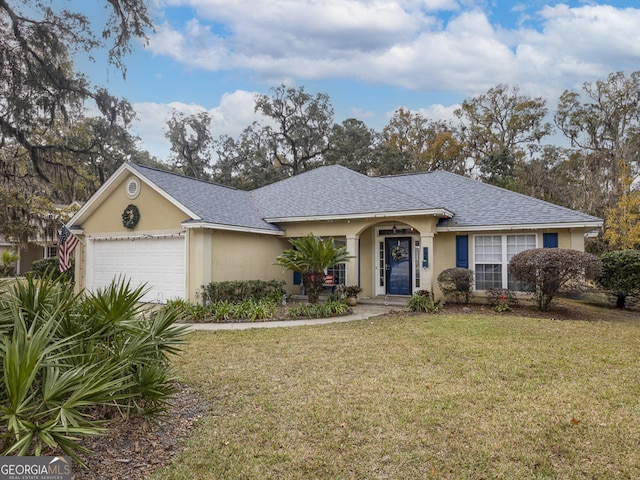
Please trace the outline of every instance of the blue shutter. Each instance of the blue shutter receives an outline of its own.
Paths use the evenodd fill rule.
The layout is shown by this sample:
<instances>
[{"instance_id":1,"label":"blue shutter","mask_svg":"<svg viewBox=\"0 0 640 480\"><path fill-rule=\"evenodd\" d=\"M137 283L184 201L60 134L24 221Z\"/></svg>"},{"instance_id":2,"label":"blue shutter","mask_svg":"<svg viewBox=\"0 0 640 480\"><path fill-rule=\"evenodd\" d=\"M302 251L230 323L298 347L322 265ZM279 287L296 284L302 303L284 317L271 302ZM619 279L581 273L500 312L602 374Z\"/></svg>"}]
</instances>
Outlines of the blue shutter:
<instances>
[{"instance_id":1,"label":"blue shutter","mask_svg":"<svg viewBox=\"0 0 640 480\"><path fill-rule=\"evenodd\" d=\"M461 235L456 237L456 267L461 268L469 268L469 250L468 235Z\"/></svg>"},{"instance_id":2,"label":"blue shutter","mask_svg":"<svg viewBox=\"0 0 640 480\"><path fill-rule=\"evenodd\" d=\"M558 248L558 234L556 233L544 233L543 236L543 248Z\"/></svg>"},{"instance_id":3,"label":"blue shutter","mask_svg":"<svg viewBox=\"0 0 640 480\"><path fill-rule=\"evenodd\" d=\"M302 277L300 272L293 271L293 284L296 285L301 285L302 281Z\"/></svg>"}]
</instances>

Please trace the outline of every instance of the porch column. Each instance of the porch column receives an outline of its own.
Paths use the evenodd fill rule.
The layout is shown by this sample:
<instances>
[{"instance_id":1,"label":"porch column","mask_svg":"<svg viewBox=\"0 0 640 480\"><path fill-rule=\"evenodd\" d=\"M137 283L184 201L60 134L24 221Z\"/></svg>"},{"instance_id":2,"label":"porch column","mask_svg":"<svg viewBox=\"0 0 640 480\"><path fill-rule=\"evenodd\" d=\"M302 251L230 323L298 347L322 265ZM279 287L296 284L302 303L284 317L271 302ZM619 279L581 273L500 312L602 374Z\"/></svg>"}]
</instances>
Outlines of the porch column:
<instances>
[{"instance_id":1,"label":"porch column","mask_svg":"<svg viewBox=\"0 0 640 480\"><path fill-rule=\"evenodd\" d=\"M355 285L359 284L359 273L358 268L359 262L358 235L346 235L346 248L348 252L354 258L350 258L346 263L346 285Z\"/></svg>"},{"instance_id":2,"label":"porch column","mask_svg":"<svg viewBox=\"0 0 640 480\"><path fill-rule=\"evenodd\" d=\"M432 292L434 291L433 267L434 267L434 233L425 233L421 235L420 267L420 289ZM427 267L424 267L424 249L428 248L427 263Z\"/></svg>"}]
</instances>

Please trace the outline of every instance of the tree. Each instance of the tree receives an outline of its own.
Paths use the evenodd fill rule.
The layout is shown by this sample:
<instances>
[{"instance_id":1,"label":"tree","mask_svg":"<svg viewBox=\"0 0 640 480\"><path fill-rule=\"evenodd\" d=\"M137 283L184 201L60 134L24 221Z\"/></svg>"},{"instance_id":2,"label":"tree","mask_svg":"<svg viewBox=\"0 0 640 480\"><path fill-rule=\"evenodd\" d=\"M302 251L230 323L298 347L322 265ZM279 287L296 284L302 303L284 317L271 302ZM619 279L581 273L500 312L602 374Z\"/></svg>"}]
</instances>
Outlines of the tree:
<instances>
[{"instance_id":1,"label":"tree","mask_svg":"<svg viewBox=\"0 0 640 480\"><path fill-rule=\"evenodd\" d=\"M303 285L310 303L318 303L319 295L322 290L325 278L325 270L337 264L346 262L351 257L344 246L336 246L332 237L324 240L310 233L308 236L289 240L293 248L285 250L276 259L275 264L282 266L292 271L301 273Z\"/></svg>"},{"instance_id":2,"label":"tree","mask_svg":"<svg viewBox=\"0 0 640 480\"><path fill-rule=\"evenodd\" d=\"M562 133L571 141L572 145L582 151L584 160L580 173L586 179L597 179L597 188L590 184L586 187L593 202L599 207L599 211L588 212L601 216L605 210L615 204L625 188L619 181L621 160L624 160L630 167L631 176L635 178L640 170L639 158L640 148L639 134L640 130L640 72L635 72L628 76L621 72L611 73L607 79L584 84L582 94L567 89L560 97L555 117L556 124Z\"/></svg>"},{"instance_id":3,"label":"tree","mask_svg":"<svg viewBox=\"0 0 640 480\"><path fill-rule=\"evenodd\" d=\"M456 130L449 123L441 121L431 121L419 113L414 113L402 107L395 111L393 116L383 130L377 150L375 172L379 175L386 175L422 171L445 170L462 174L466 173L464 152Z\"/></svg>"},{"instance_id":4,"label":"tree","mask_svg":"<svg viewBox=\"0 0 640 480\"><path fill-rule=\"evenodd\" d=\"M43 166L66 168L55 156L61 152L79 153L56 134L59 125L67 124L74 111L81 111L87 102L92 102L110 125L127 126L133 117L129 103L111 96L105 89L92 87L86 77L73 69L72 56L81 53L90 56L94 49L108 47L108 62L124 72L124 56L129 52L132 40L136 38L145 39L145 29L153 27L144 0L107 0L108 16L102 28L95 29L88 18L79 12L58 7L56 2L47 3L36 0L0 0L0 99L0 144L10 140L23 149L38 176L46 180L50 179Z\"/></svg>"},{"instance_id":5,"label":"tree","mask_svg":"<svg viewBox=\"0 0 640 480\"><path fill-rule=\"evenodd\" d=\"M621 177L620 182L623 191L617 203L606 211L604 239L612 247L616 249L635 249L640 248L640 192L633 184L633 179L630 174L630 166L625 162L621 160L619 168Z\"/></svg>"},{"instance_id":6,"label":"tree","mask_svg":"<svg viewBox=\"0 0 640 480\"><path fill-rule=\"evenodd\" d=\"M277 166L286 172L287 176L293 176L322 164L323 156L329 149L329 139L333 126L333 108L327 95L321 93L313 96L305 92L303 86L298 89L281 85L272 89L272 96L264 95L257 95L255 111L266 117L266 124L259 127L266 143L266 152L273 166Z\"/></svg>"},{"instance_id":7,"label":"tree","mask_svg":"<svg viewBox=\"0 0 640 480\"><path fill-rule=\"evenodd\" d=\"M54 205L44 197L30 194L30 192L14 188L0 186L0 226L0 234L6 240L18 245L26 245L36 237L43 237L47 239L54 239L61 224L62 215L57 214Z\"/></svg>"},{"instance_id":8,"label":"tree","mask_svg":"<svg viewBox=\"0 0 640 480\"><path fill-rule=\"evenodd\" d=\"M289 175L277 164L273 165L267 151L267 141L264 137L264 132L254 123L245 129L238 140L226 135L222 136L214 142L218 159L213 166L212 180L216 182L244 190L250 190L282 180Z\"/></svg>"},{"instance_id":9,"label":"tree","mask_svg":"<svg viewBox=\"0 0 640 480\"><path fill-rule=\"evenodd\" d=\"M199 179L208 180L210 176L209 172L212 153L213 139L211 133L211 118L206 110L189 116L175 110L167 123L168 128L165 134L166 138L171 142L172 160L176 171L185 175Z\"/></svg>"},{"instance_id":10,"label":"tree","mask_svg":"<svg viewBox=\"0 0 640 480\"><path fill-rule=\"evenodd\" d=\"M547 310L555 296L565 287L577 285L584 279L595 279L599 274L601 266L599 259L591 254L574 250L554 248L537 248L523 251L512 257L509 266L510 272L516 281L531 287L532 293L540 310Z\"/></svg>"},{"instance_id":11,"label":"tree","mask_svg":"<svg viewBox=\"0 0 640 480\"><path fill-rule=\"evenodd\" d=\"M254 189L306 171L323 164L325 155L330 151L329 139L333 133L333 108L326 94L317 94L315 97L305 92L303 87L297 89L280 86L272 89L273 96L256 95L255 111L263 115L262 123L256 122L245 128L238 140L225 135L214 141L214 147L218 158L212 169L212 179L217 182L243 189Z\"/></svg>"},{"instance_id":12,"label":"tree","mask_svg":"<svg viewBox=\"0 0 640 480\"><path fill-rule=\"evenodd\" d=\"M370 173L373 167L373 152L376 142L376 132L370 128L363 122L354 118L348 118L340 124L335 124L332 129L329 139L329 147L324 156L324 165L341 165L358 172L365 174Z\"/></svg>"},{"instance_id":13,"label":"tree","mask_svg":"<svg viewBox=\"0 0 640 480\"><path fill-rule=\"evenodd\" d=\"M600 258L602 265L602 272L598 279L598 283L605 289L616 295L616 306L620 309L624 309L626 304L626 297L640 295L640 250L625 249L605 253Z\"/></svg>"},{"instance_id":14,"label":"tree","mask_svg":"<svg viewBox=\"0 0 640 480\"><path fill-rule=\"evenodd\" d=\"M526 156L536 152L542 139L551 133L552 127L545 120L547 109L545 100L540 97L534 98L520 95L518 87L501 84L490 89L486 93L465 101L455 113L462 123L461 130L467 153L479 170L483 178L492 183L509 185L513 178L515 170L524 162Z\"/></svg>"}]
</instances>

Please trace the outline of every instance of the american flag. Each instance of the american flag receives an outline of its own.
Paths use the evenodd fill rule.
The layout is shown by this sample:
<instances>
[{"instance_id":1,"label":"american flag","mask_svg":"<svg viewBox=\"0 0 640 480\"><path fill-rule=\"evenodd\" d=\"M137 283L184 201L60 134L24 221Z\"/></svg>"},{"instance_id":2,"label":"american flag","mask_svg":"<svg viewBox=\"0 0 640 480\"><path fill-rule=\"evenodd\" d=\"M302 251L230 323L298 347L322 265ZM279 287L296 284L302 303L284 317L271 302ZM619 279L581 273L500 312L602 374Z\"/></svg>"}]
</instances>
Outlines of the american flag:
<instances>
[{"instance_id":1,"label":"american flag","mask_svg":"<svg viewBox=\"0 0 640 480\"><path fill-rule=\"evenodd\" d=\"M71 255L73 252L79 241L78 237L72 234L66 226L63 226L59 233L59 244L58 251L60 272L64 272L70 268L71 264Z\"/></svg>"}]
</instances>

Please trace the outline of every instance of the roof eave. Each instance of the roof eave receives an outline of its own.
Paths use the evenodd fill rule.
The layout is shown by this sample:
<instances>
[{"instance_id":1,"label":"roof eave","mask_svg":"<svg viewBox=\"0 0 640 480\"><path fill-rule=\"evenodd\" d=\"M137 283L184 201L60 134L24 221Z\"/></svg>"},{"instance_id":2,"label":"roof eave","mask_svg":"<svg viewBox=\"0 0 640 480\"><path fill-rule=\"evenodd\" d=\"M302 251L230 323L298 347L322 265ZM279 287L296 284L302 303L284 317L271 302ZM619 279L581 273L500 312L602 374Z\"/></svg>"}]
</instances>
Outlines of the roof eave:
<instances>
[{"instance_id":1,"label":"roof eave","mask_svg":"<svg viewBox=\"0 0 640 480\"><path fill-rule=\"evenodd\" d=\"M240 226L198 221L187 221L182 223L183 227L189 229L199 228L220 230L258 234L280 236L285 234L284 230L274 230Z\"/></svg>"},{"instance_id":2,"label":"roof eave","mask_svg":"<svg viewBox=\"0 0 640 480\"><path fill-rule=\"evenodd\" d=\"M433 216L443 218L451 218L455 214L445 209L440 208L436 209L399 211L379 212L369 212L333 215L319 215L280 217L270 217L263 219L270 223L284 223L337 220L360 219L385 218L398 217L423 216Z\"/></svg>"},{"instance_id":3,"label":"roof eave","mask_svg":"<svg viewBox=\"0 0 640 480\"><path fill-rule=\"evenodd\" d=\"M436 232L463 232L495 230L530 230L559 229L582 228L588 229L601 228L603 225L603 221L591 221L587 222L566 222L535 224L507 224L503 225L499 224L464 226L455 226L437 227Z\"/></svg>"}]
</instances>

